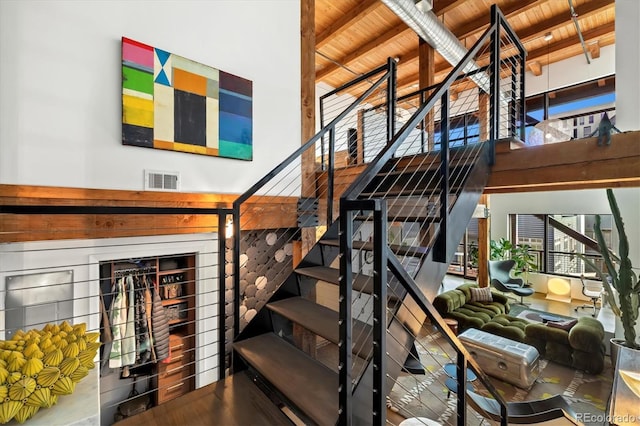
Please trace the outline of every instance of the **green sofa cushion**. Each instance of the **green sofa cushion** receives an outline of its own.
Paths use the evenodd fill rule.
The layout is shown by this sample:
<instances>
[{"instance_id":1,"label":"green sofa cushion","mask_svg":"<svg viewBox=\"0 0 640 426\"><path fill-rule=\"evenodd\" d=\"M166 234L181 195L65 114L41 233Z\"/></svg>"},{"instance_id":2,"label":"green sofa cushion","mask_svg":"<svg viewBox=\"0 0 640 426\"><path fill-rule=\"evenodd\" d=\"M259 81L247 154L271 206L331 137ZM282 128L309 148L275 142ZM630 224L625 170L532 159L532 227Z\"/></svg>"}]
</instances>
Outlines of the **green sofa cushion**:
<instances>
[{"instance_id":1,"label":"green sofa cushion","mask_svg":"<svg viewBox=\"0 0 640 426\"><path fill-rule=\"evenodd\" d=\"M573 365L573 360L572 358L573 350L568 344L566 345L555 342L547 342L546 347L546 358L557 363L567 366L572 367Z\"/></svg>"},{"instance_id":2,"label":"green sofa cushion","mask_svg":"<svg viewBox=\"0 0 640 426\"><path fill-rule=\"evenodd\" d=\"M574 327L572 327L568 334L568 338L571 345L574 349L585 352L594 353L599 352L603 344L604 333L604 329L601 323L596 319L588 317L582 317Z\"/></svg>"},{"instance_id":3,"label":"green sofa cushion","mask_svg":"<svg viewBox=\"0 0 640 426\"><path fill-rule=\"evenodd\" d=\"M604 345L599 352L601 353L587 352L576 350L572 353L573 361L572 367L577 369L584 370L591 374L598 374L602 372L604 368Z\"/></svg>"}]
</instances>

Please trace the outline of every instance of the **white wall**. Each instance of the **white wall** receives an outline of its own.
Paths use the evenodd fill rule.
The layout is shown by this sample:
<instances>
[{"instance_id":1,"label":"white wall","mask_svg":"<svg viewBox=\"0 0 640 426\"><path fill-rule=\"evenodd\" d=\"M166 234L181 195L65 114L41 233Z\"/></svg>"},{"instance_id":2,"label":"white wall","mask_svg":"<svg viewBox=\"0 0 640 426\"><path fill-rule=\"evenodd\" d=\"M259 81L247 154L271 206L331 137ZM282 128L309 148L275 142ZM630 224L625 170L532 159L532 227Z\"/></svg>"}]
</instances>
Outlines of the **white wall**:
<instances>
[{"instance_id":1,"label":"white wall","mask_svg":"<svg viewBox=\"0 0 640 426\"><path fill-rule=\"evenodd\" d=\"M136 190L143 189L143 169L181 172L182 192L203 191L237 193L244 191L300 145L300 10L298 1L288 0L149 1L139 0L47 1L25 0L1 0L0 5L0 172L0 183ZM253 81L253 123L254 161L250 162L121 145L121 65L120 40L123 35Z\"/></svg>"},{"instance_id":2,"label":"white wall","mask_svg":"<svg viewBox=\"0 0 640 426\"><path fill-rule=\"evenodd\" d=\"M508 238L508 214L611 214L605 191L604 189L589 190L520 193L514 194L494 194L490 196L491 226L491 239L497 240L502 237ZM635 268L640 268L640 188L619 188L614 191L624 222L630 245L630 257Z\"/></svg>"},{"instance_id":3,"label":"white wall","mask_svg":"<svg viewBox=\"0 0 640 426\"><path fill-rule=\"evenodd\" d=\"M596 59L592 59L588 65L584 53L543 67L541 76L535 76L528 70L525 75L525 95L528 96L584 82L611 75L616 73L616 45L610 45L600 48L600 57Z\"/></svg>"},{"instance_id":4,"label":"white wall","mask_svg":"<svg viewBox=\"0 0 640 426\"><path fill-rule=\"evenodd\" d=\"M615 34L617 43L617 49L619 53L616 57L615 64L617 71L616 98L617 106L616 125L621 131L636 130L640 128L640 2L636 0L616 0L615 6L616 22Z\"/></svg>"}]
</instances>

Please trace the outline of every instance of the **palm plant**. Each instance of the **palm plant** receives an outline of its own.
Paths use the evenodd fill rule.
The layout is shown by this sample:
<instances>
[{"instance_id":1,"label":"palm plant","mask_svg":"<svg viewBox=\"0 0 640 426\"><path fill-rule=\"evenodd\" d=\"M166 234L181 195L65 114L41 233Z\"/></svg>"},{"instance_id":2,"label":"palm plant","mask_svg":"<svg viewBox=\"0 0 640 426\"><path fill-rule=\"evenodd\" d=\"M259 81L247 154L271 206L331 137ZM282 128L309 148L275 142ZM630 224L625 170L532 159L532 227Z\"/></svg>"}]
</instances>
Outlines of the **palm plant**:
<instances>
[{"instance_id":1,"label":"palm plant","mask_svg":"<svg viewBox=\"0 0 640 426\"><path fill-rule=\"evenodd\" d=\"M634 272L629 255L629 241L624 227L624 223L615 197L612 189L606 189L609 204L613 215L614 221L619 237L619 252L617 256L608 249L601 228L601 218L597 214L595 219L594 228L597 241L601 248L601 252L606 268L606 272L596 266L594 262L582 255L583 261L597 272L603 283L605 290L605 297L615 315L620 317L624 331L624 338L625 346L636 349L640 349L640 345L637 341L635 327L640 309L640 282ZM618 293L618 301L614 296L612 288Z\"/></svg>"}]
</instances>

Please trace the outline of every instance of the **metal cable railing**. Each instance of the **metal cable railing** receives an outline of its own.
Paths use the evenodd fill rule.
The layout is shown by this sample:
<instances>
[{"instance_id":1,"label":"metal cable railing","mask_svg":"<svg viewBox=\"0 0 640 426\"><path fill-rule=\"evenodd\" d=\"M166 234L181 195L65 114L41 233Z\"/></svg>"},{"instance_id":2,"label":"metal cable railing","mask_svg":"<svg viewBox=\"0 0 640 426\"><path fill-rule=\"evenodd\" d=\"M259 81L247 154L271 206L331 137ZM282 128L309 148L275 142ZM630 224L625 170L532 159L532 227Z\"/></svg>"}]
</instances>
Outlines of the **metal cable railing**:
<instances>
[{"instance_id":1,"label":"metal cable railing","mask_svg":"<svg viewBox=\"0 0 640 426\"><path fill-rule=\"evenodd\" d=\"M387 97L395 91L388 87L395 79L395 63L391 59L387 64L362 76L345 86L324 95L321 102L323 116L331 117L330 122L319 132L236 200L233 205L233 239L227 248L231 252L227 273L227 282L236 304L227 323L228 344L242 331L293 269L293 255L303 256L320 235L330 228L338 212L338 200L345 187L344 183L334 180L335 167L348 165L348 152L349 130L357 119L358 111L381 94ZM363 94L356 98L333 100L338 99L335 95L352 86L365 87ZM283 251L273 250L269 244L276 229L289 229L281 242ZM254 260L261 255L266 261L256 269ZM266 276L275 268L282 272L272 276ZM278 218L272 225L269 218ZM320 173L324 168L328 173Z\"/></svg>"},{"instance_id":2,"label":"metal cable railing","mask_svg":"<svg viewBox=\"0 0 640 426\"><path fill-rule=\"evenodd\" d=\"M3 302L1 336L4 347L15 345L15 350L27 350L21 336L31 330L37 330L39 337L31 332L32 343L40 346L39 354L52 372L57 368L74 383L58 386L50 402L71 398L81 398L86 403L72 413L56 412L57 422L70 423L93 416L102 424L111 424L121 418L121 408L135 400L148 400L150 405L159 404L224 377L224 292L219 285L224 274L224 240L215 233L229 211L223 208L203 208L84 206L63 201L58 205L2 205L0 214L13 225L0 246L0 298ZM51 353L58 350L67 360L58 365ZM123 296L126 303L120 307L115 300ZM70 389L75 389L73 397L63 394ZM165 327L169 334L155 334ZM75 358L81 361L76 364L70 362ZM131 393L134 385L138 395ZM178 224L188 218L184 226ZM50 223L58 223L52 230Z\"/></svg>"}]
</instances>

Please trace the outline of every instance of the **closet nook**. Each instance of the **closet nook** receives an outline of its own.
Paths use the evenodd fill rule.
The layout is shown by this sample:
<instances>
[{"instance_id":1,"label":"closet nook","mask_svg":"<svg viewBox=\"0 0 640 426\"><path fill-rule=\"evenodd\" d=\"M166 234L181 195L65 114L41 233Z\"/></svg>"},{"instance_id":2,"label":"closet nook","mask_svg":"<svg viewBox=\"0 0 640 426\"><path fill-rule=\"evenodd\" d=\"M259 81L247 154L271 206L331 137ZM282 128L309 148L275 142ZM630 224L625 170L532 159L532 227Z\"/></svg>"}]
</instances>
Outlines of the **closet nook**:
<instances>
[{"instance_id":1,"label":"closet nook","mask_svg":"<svg viewBox=\"0 0 640 426\"><path fill-rule=\"evenodd\" d=\"M123 380L133 379L133 383L147 383L146 390L139 385L136 392L153 394L153 404L161 404L195 389L195 283L196 277L195 253L168 256L113 260L100 263L101 291L103 310L101 327L103 346L101 357L101 375L117 373L120 377L118 388L131 388L131 382Z\"/></svg>"}]
</instances>

